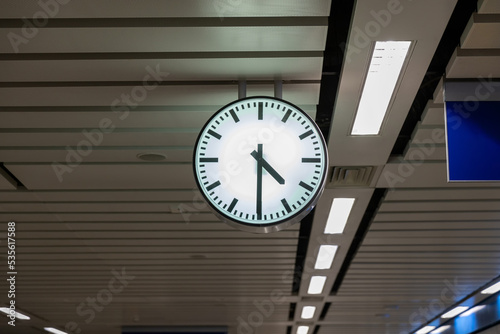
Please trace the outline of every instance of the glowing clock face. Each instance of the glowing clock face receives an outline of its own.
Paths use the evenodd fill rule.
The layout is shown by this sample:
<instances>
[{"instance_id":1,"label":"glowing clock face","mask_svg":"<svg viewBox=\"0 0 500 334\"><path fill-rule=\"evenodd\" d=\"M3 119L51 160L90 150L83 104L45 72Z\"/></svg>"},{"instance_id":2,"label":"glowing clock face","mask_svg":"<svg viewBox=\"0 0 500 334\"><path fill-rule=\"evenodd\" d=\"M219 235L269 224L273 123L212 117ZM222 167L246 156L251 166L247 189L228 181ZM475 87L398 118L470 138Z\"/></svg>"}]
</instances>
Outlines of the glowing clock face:
<instances>
[{"instance_id":1,"label":"glowing clock face","mask_svg":"<svg viewBox=\"0 0 500 334\"><path fill-rule=\"evenodd\" d=\"M323 190L328 166L328 159L325 141L313 120L299 108L285 101L269 97L251 97L238 100L223 107L211 117L202 129L195 145L194 158L194 168L195 178L201 193L220 218L229 224L246 231L265 233L280 230L298 221L312 210Z\"/></svg>"}]
</instances>

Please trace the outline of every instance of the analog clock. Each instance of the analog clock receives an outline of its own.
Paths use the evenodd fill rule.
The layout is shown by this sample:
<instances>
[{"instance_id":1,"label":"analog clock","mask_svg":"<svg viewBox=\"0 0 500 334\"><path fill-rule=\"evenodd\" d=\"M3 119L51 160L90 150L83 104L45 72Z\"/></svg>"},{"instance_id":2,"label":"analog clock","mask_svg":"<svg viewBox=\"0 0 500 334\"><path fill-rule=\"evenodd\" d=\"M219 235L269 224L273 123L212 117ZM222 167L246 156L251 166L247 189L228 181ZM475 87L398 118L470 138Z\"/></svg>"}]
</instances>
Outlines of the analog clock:
<instances>
[{"instance_id":1,"label":"analog clock","mask_svg":"<svg viewBox=\"0 0 500 334\"><path fill-rule=\"evenodd\" d=\"M328 164L328 157L324 139L316 124L308 115L295 105L280 99L269 97L248 97L231 103L223 107L210 118L201 131L195 145L194 156L194 173L197 184L203 196L218 216L227 223L243 230L260 233L266 233L283 229L298 221L310 212L316 203L324 188Z\"/></svg>"}]
</instances>

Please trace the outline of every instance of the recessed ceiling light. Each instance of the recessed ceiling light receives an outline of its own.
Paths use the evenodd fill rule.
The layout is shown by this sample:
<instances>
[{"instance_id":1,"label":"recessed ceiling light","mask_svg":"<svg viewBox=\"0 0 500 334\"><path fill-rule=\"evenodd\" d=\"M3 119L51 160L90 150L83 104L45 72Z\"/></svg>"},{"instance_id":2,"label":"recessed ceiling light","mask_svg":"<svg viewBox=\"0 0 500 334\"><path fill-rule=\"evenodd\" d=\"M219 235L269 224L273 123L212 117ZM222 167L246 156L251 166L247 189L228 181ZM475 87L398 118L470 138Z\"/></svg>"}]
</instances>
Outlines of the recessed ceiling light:
<instances>
[{"instance_id":1,"label":"recessed ceiling light","mask_svg":"<svg viewBox=\"0 0 500 334\"><path fill-rule=\"evenodd\" d=\"M17 311L12 311L17 319L24 320L30 320L30 317L21 313ZM0 311L8 315L12 314L11 313L11 309L6 307L2 307L1 306Z\"/></svg>"},{"instance_id":2,"label":"recessed ceiling light","mask_svg":"<svg viewBox=\"0 0 500 334\"><path fill-rule=\"evenodd\" d=\"M330 269L332 265L338 246L334 245L321 245L319 250L314 268L315 269Z\"/></svg>"},{"instance_id":3,"label":"recessed ceiling light","mask_svg":"<svg viewBox=\"0 0 500 334\"><path fill-rule=\"evenodd\" d=\"M137 154L137 158L142 160L150 162L161 161L165 160L167 158L166 155L158 153L153 153L149 152L147 153L143 153Z\"/></svg>"},{"instance_id":4,"label":"recessed ceiling light","mask_svg":"<svg viewBox=\"0 0 500 334\"><path fill-rule=\"evenodd\" d=\"M324 232L326 234L339 234L343 233L345 227L354 203L356 199L352 198L334 198L330 210L326 225Z\"/></svg>"},{"instance_id":5,"label":"recessed ceiling light","mask_svg":"<svg viewBox=\"0 0 500 334\"><path fill-rule=\"evenodd\" d=\"M311 319L315 316L314 315L316 308L315 306L304 306L302 310L301 317L303 319Z\"/></svg>"},{"instance_id":6,"label":"recessed ceiling light","mask_svg":"<svg viewBox=\"0 0 500 334\"><path fill-rule=\"evenodd\" d=\"M481 290L481 294L493 294L499 291L500 291L500 282L497 282L497 283L487 288L482 291Z\"/></svg>"},{"instance_id":7,"label":"recessed ceiling light","mask_svg":"<svg viewBox=\"0 0 500 334\"><path fill-rule=\"evenodd\" d=\"M309 326L298 326L297 330L297 334L307 334L309 330Z\"/></svg>"},{"instance_id":8,"label":"recessed ceiling light","mask_svg":"<svg viewBox=\"0 0 500 334\"><path fill-rule=\"evenodd\" d=\"M459 306L445 313L440 317L442 318L452 318L467 310L469 308L466 306Z\"/></svg>"},{"instance_id":9,"label":"recessed ceiling light","mask_svg":"<svg viewBox=\"0 0 500 334\"><path fill-rule=\"evenodd\" d=\"M321 294L323 290L326 280L327 276L312 276L310 280L310 282L308 290L308 294Z\"/></svg>"},{"instance_id":10,"label":"recessed ceiling light","mask_svg":"<svg viewBox=\"0 0 500 334\"><path fill-rule=\"evenodd\" d=\"M52 327L44 327L45 330L52 333L57 334L69 334L67 333Z\"/></svg>"},{"instance_id":11,"label":"recessed ceiling light","mask_svg":"<svg viewBox=\"0 0 500 334\"><path fill-rule=\"evenodd\" d=\"M435 329L437 327L433 326L426 326L422 328L416 332L414 333L417 334L426 334Z\"/></svg>"},{"instance_id":12,"label":"recessed ceiling light","mask_svg":"<svg viewBox=\"0 0 500 334\"><path fill-rule=\"evenodd\" d=\"M375 45L356 115L351 135L378 135L394 92L397 83L403 68L404 63L411 45L411 41L378 41Z\"/></svg>"},{"instance_id":13,"label":"recessed ceiling light","mask_svg":"<svg viewBox=\"0 0 500 334\"><path fill-rule=\"evenodd\" d=\"M487 306L485 305L478 305L461 314L460 313L460 317L466 317L479 311L485 308Z\"/></svg>"},{"instance_id":14,"label":"recessed ceiling light","mask_svg":"<svg viewBox=\"0 0 500 334\"><path fill-rule=\"evenodd\" d=\"M451 327L450 325L445 325L447 326L442 326L435 330L430 333L432 334L437 334L441 333L445 331Z\"/></svg>"}]
</instances>

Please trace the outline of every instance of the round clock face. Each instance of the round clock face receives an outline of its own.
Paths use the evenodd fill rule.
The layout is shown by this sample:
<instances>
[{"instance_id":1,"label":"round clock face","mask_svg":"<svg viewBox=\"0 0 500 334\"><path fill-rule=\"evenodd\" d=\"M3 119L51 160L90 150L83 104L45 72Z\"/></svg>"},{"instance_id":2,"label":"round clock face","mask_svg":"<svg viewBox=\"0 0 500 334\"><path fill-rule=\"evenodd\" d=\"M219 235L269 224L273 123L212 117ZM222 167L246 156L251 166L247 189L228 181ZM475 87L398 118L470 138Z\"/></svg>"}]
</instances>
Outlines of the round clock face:
<instances>
[{"instance_id":1,"label":"round clock face","mask_svg":"<svg viewBox=\"0 0 500 334\"><path fill-rule=\"evenodd\" d=\"M285 101L269 97L248 97L228 104L213 115L204 126L196 142L194 154L194 166L195 178L201 193L220 218L229 224L246 231L265 233L280 230L297 222L313 208L323 190L328 166L328 157L325 143L321 133L312 119L299 108Z\"/></svg>"}]
</instances>

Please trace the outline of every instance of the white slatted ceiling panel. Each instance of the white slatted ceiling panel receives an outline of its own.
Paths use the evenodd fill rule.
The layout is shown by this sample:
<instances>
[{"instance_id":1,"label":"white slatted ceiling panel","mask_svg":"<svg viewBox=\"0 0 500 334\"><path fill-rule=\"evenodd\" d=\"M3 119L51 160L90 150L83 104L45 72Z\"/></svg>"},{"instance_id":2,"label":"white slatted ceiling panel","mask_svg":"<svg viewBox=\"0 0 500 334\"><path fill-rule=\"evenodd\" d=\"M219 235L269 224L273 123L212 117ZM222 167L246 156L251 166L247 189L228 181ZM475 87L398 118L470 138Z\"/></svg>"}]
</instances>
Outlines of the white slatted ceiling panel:
<instances>
[{"instance_id":1,"label":"white slatted ceiling panel","mask_svg":"<svg viewBox=\"0 0 500 334\"><path fill-rule=\"evenodd\" d=\"M53 20L26 43L13 47L7 38L0 39L0 160L29 190L12 191L7 175L0 175L0 221L17 221L18 306L35 319L22 329L27 333L40 333L35 327L52 326L62 329L70 321L76 322L84 333L119 334L123 325L181 325L226 326L235 334L239 316L245 317L256 310L254 301L266 300L275 289L286 297L257 332L285 334L292 300L290 282L283 280L282 274L294 269L299 232L298 225L274 235L256 235L238 231L220 222L204 204L196 191L191 166L193 145L202 125L218 108L238 98L237 79L248 79L247 95L273 95L273 80L284 79L283 98L299 105L314 118L317 104L330 1L265 1L224 2L195 0L169 1L72 1L59 7ZM59 181L52 167L52 162L65 162L69 147L75 149L86 138L82 131L95 129L107 117L115 127L88 155ZM76 307L88 297L95 297L122 268L135 277L89 324ZM1 37L10 33L23 34L21 17L30 18L41 9L34 1L3 1L0 5ZM148 74L150 85L158 72L162 83L125 109L122 94L132 94ZM135 157L142 152L162 153L168 158L162 162L142 162ZM2 322L0 333L19 333ZM2 255L7 250L2 242Z\"/></svg>"},{"instance_id":2,"label":"white slatted ceiling panel","mask_svg":"<svg viewBox=\"0 0 500 334\"><path fill-rule=\"evenodd\" d=\"M485 334L496 334L500 333L500 325L496 325L496 326L489 328L486 330L480 333Z\"/></svg>"},{"instance_id":3,"label":"white slatted ceiling panel","mask_svg":"<svg viewBox=\"0 0 500 334\"><path fill-rule=\"evenodd\" d=\"M237 79L249 79L247 95L273 95L273 79L284 79L283 98L297 104L314 117L318 100L330 1L259 1L147 0L73 1L59 7L54 19L33 38L13 49L7 38L0 40L0 161L29 189L13 191L10 175L0 174L0 221L18 221L18 305L35 318L21 330L28 334L40 333L40 328L47 325L63 328L70 321L77 322L83 333L118 334L122 325L228 325L230 334L238 333L238 324L257 310L255 302L268 301L273 290L285 296L261 325L252 328L255 334L285 334L288 326L295 329L300 319L289 320L290 304L306 305L304 276L299 296L291 295L291 282L283 277L294 268L299 232L298 225L274 235L256 235L240 232L224 225L203 205L196 191L190 165L193 144L204 121L221 106L237 98ZM496 184L447 185L446 181L442 88L438 87L403 157L392 159L380 169L395 172L410 161L427 138L434 142L424 162L388 192L337 294L319 298L332 304L320 324L318 334L405 333L416 328L412 316L421 307L428 307L450 283L457 289L454 299L463 296L498 275L500 186ZM419 40L406 75L384 137L358 139L346 135L363 77L363 61L352 62L340 91L329 146L334 165L382 165L390 152L413 96L437 43L445 21L431 20L433 25L420 26L424 4L404 3L421 15L406 13L395 17L379 37ZM449 78L498 77L499 10L495 0L482 0L446 70ZM95 129L106 116L115 127L60 183L51 164L66 159L69 146L75 148L84 138L83 129ZM88 325L77 306L106 288L116 269L136 277ZM36 1L5 0L0 3L0 35L22 34L22 17L31 18L40 8ZM122 94L130 94L154 70L162 72L162 84L149 92L124 118ZM372 188L362 189L326 189L317 216L326 218L328 201L339 193L363 194L356 204L366 207ZM387 1L358 1L357 19L372 17L369 10L387 7ZM341 246L336 258L344 258L357 225L348 225L349 237L333 237ZM164 153L165 162L142 162L135 157L142 152ZM448 13L455 1L432 2L434 13ZM326 284L331 286L342 263L335 263ZM1 323L0 331L7 334L19 332ZM376 186L390 187L383 173ZM407 27L410 21L420 28L413 31L393 27ZM319 234L324 220L313 225L313 233ZM318 246L310 241L308 255ZM367 22L354 20L357 29ZM110 106L123 107L113 114ZM353 215L359 223L362 211ZM361 58L370 51L363 47Z\"/></svg>"},{"instance_id":4,"label":"white slatted ceiling panel","mask_svg":"<svg viewBox=\"0 0 500 334\"><path fill-rule=\"evenodd\" d=\"M442 86L436 88L435 99L429 102L403 157L395 158L386 165L377 185L389 189L378 210L361 247L355 257L336 296L330 298L332 304L318 333L399 333L417 329L419 324L431 319L441 311L498 276L500 269L500 185L496 183L470 183L446 184L446 152L444 138L444 105L442 99ZM448 78L478 78L499 77L500 54L495 45L500 35L496 28L499 24L497 1L482 1L473 21L462 37L463 44L456 51L448 65L446 74ZM387 171L403 177L391 183ZM362 321L362 325L352 325L357 319ZM490 22L483 21L482 16L488 15Z\"/></svg>"}]
</instances>

